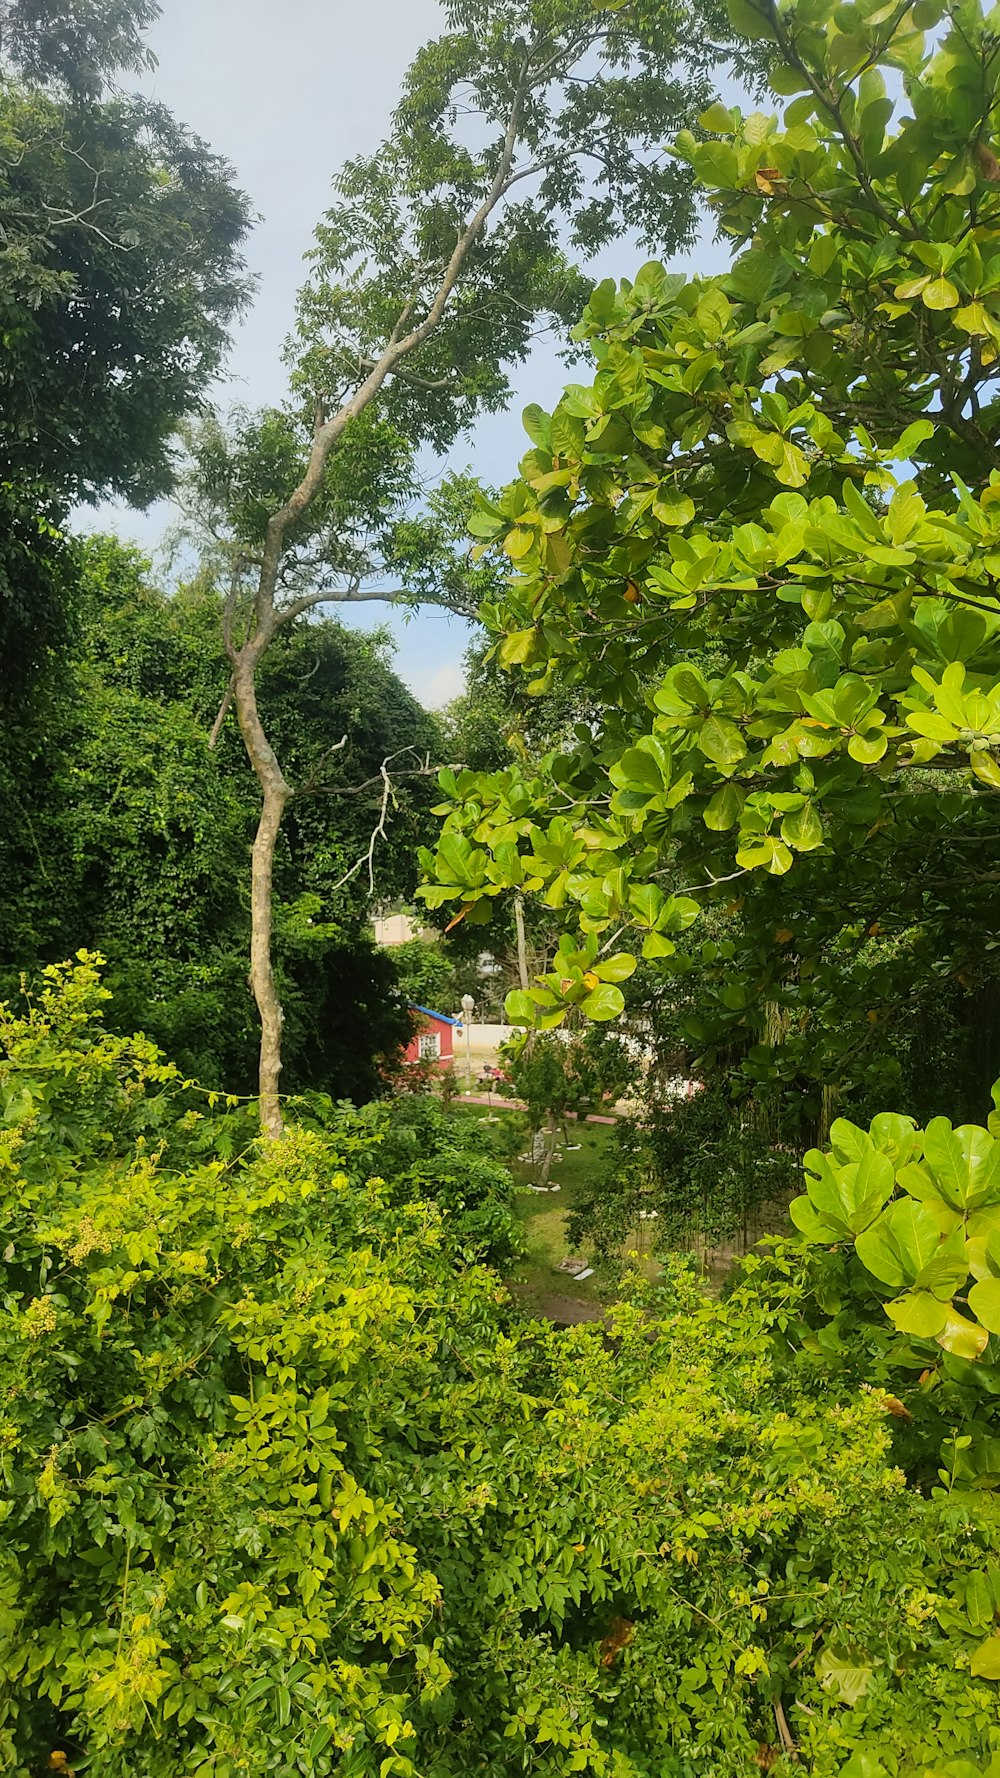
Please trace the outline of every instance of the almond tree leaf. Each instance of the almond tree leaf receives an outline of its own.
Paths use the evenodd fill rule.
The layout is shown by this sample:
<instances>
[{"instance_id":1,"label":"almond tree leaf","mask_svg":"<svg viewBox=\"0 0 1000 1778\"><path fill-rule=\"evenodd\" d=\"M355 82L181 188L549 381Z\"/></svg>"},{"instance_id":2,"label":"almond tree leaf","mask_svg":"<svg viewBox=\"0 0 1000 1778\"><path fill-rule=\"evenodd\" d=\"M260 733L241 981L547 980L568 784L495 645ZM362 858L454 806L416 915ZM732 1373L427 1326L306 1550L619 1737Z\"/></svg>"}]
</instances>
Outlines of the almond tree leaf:
<instances>
[{"instance_id":1,"label":"almond tree leaf","mask_svg":"<svg viewBox=\"0 0 1000 1778\"><path fill-rule=\"evenodd\" d=\"M929 1123L925 1132L924 1157L942 1197L956 1210L969 1210L1000 1198L1000 1144L979 1126L965 1125L954 1131L947 1118L939 1117Z\"/></svg>"},{"instance_id":2,"label":"almond tree leaf","mask_svg":"<svg viewBox=\"0 0 1000 1778\"><path fill-rule=\"evenodd\" d=\"M885 1304L886 1312L899 1331L920 1338L935 1338L945 1327L948 1314L947 1306L939 1301L927 1290L908 1293Z\"/></svg>"},{"instance_id":3,"label":"almond tree leaf","mask_svg":"<svg viewBox=\"0 0 1000 1778\"><path fill-rule=\"evenodd\" d=\"M932 1259L940 1241L939 1222L924 1205L909 1198L898 1200L885 1211L874 1224L857 1237L856 1246L858 1256L869 1271L882 1282L894 1288L913 1283L922 1269Z\"/></svg>"},{"instance_id":4,"label":"almond tree leaf","mask_svg":"<svg viewBox=\"0 0 1000 1778\"><path fill-rule=\"evenodd\" d=\"M635 957L629 953L620 953L594 964L593 973L602 982L616 983L629 979L634 973L637 966Z\"/></svg>"},{"instance_id":5,"label":"almond tree leaf","mask_svg":"<svg viewBox=\"0 0 1000 1778\"><path fill-rule=\"evenodd\" d=\"M1000 1680L1000 1634L990 1637L973 1652L970 1663L970 1671L973 1676L993 1680Z\"/></svg>"},{"instance_id":6,"label":"almond tree leaf","mask_svg":"<svg viewBox=\"0 0 1000 1778\"><path fill-rule=\"evenodd\" d=\"M987 1345L989 1336L986 1330L949 1308L945 1328L936 1337L939 1345L954 1356L973 1361L979 1358Z\"/></svg>"},{"instance_id":7,"label":"almond tree leaf","mask_svg":"<svg viewBox=\"0 0 1000 1778\"><path fill-rule=\"evenodd\" d=\"M733 722L713 714L703 724L697 736L697 745L703 753L723 770L731 769L747 752L746 744L741 733Z\"/></svg>"},{"instance_id":8,"label":"almond tree leaf","mask_svg":"<svg viewBox=\"0 0 1000 1778\"><path fill-rule=\"evenodd\" d=\"M921 292L922 301L926 307L932 310L945 310L958 307L960 300L958 290L950 280L944 277L931 280Z\"/></svg>"},{"instance_id":9,"label":"almond tree leaf","mask_svg":"<svg viewBox=\"0 0 1000 1778\"><path fill-rule=\"evenodd\" d=\"M581 1003L581 1010L585 1016L593 1020L603 1022L619 1017L625 1006L624 997L617 986L602 983L589 994Z\"/></svg>"},{"instance_id":10,"label":"almond tree leaf","mask_svg":"<svg viewBox=\"0 0 1000 1778\"><path fill-rule=\"evenodd\" d=\"M828 1645L816 1660L815 1671L821 1686L839 1702L852 1707L867 1693L874 1669L873 1664L855 1649Z\"/></svg>"},{"instance_id":11,"label":"almond tree leaf","mask_svg":"<svg viewBox=\"0 0 1000 1778\"><path fill-rule=\"evenodd\" d=\"M822 1214L806 1194L792 1200L788 1210L791 1220L810 1243L828 1245L843 1240L847 1231L843 1225Z\"/></svg>"},{"instance_id":12,"label":"almond tree leaf","mask_svg":"<svg viewBox=\"0 0 1000 1778\"><path fill-rule=\"evenodd\" d=\"M969 1306L982 1326L992 1334L1000 1334L1000 1278L989 1277L974 1284L969 1292L968 1298Z\"/></svg>"}]
</instances>

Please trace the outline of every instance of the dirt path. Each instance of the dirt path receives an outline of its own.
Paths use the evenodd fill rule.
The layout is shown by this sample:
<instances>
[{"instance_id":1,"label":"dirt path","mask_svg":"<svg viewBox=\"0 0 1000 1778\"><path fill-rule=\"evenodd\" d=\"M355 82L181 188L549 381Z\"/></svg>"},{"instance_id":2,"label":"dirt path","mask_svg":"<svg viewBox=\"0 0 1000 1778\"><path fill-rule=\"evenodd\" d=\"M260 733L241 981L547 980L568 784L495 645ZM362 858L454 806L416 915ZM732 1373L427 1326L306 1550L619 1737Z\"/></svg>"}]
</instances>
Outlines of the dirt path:
<instances>
[{"instance_id":1,"label":"dirt path","mask_svg":"<svg viewBox=\"0 0 1000 1778\"><path fill-rule=\"evenodd\" d=\"M566 1292L539 1290L537 1286L507 1282L510 1295L532 1314L550 1321L557 1326L565 1326L602 1321L607 1311L602 1303Z\"/></svg>"}]
</instances>

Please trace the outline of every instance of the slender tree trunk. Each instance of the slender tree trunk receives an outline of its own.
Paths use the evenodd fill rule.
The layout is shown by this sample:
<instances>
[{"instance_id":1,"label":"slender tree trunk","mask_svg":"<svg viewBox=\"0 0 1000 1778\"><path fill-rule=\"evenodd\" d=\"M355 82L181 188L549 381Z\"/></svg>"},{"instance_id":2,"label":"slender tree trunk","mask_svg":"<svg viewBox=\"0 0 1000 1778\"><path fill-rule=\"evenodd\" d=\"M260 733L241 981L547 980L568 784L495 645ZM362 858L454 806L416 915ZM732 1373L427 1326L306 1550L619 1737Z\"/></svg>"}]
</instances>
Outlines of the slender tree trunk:
<instances>
[{"instance_id":1,"label":"slender tree trunk","mask_svg":"<svg viewBox=\"0 0 1000 1778\"><path fill-rule=\"evenodd\" d=\"M233 677L234 697L245 747L262 792L262 808L252 851L251 906L251 960L249 982L258 1010L261 1027L259 1062L259 1104L262 1132L272 1140L284 1134L279 1092L283 1014L276 987L272 960L273 878L275 852L283 816L291 791L264 731L258 712L255 687L256 658L253 650L243 650Z\"/></svg>"},{"instance_id":2,"label":"slender tree trunk","mask_svg":"<svg viewBox=\"0 0 1000 1778\"><path fill-rule=\"evenodd\" d=\"M279 1093L283 1013L276 989L271 952L273 869L276 844L287 796L275 791L266 791L252 853L251 902L251 955L250 984L260 1016L261 1032L259 1059L259 1103L262 1128L268 1137L277 1138L284 1132Z\"/></svg>"},{"instance_id":3,"label":"slender tree trunk","mask_svg":"<svg viewBox=\"0 0 1000 1778\"><path fill-rule=\"evenodd\" d=\"M233 667L232 693L246 750L262 792L262 811L253 850L251 971L250 982L261 1020L259 1084L261 1125L266 1137L277 1138L284 1133L278 1087L281 1066L282 1013L275 987L271 955L273 871L276 844L285 807L292 793L262 726L257 707L255 679L257 668L280 627L328 600L327 591L308 593L283 605L276 603L289 530L310 506L323 486L329 460L348 428L360 417L411 352L419 348L439 326L468 258L496 208L523 174L513 170L530 70L527 54L510 110L498 166L484 198L462 228L423 320L410 327L414 301L406 300L379 357L370 363L368 374L339 410L327 419L323 401L317 400L311 451L303 479L268 521L254 602L253 634L241 648L235 643L234 624L243 559L238 559L223 616L223 641ZM227 711L228 690L209 743L214 746Z\"/></svg>"},{"instance_id":4,"label":"slender tree trunk","mask_svg":"<svg viewBox=\"0 0 1000 1778\"><path fill-rule=\"evenodd\" d=\"M518 971L520 988L525 992L529 991L530 983L528 965L524 913L524 904L522 895L519 891L514 898L514 909L516 933Z\"/></svg>"},{"instance_id":5,"label":"slender tree trunk","mask_svg":"<svg viewBox=\"0 0 1000 1778\"><path fill-rule=\"evenodd\" d=\"M824 1083L821 1089L821 1102L817 1125L816 1145L821 1148L826 1146L829 1141L830 1131L840 1094L838 1086Z\"/></svg>"},{"instance_id":6,"label":"slender tree trunk","mask_svg":"<svg viewBox=\"0 0 1000 1778\"><path fill-rule=\"evenodd\" d=\"M558 1136L558 1127L554 1114L550 1113L545 1152L543 1158L539 1182L544 1187L548 1187Z\"/></svg>"}]
</instances>

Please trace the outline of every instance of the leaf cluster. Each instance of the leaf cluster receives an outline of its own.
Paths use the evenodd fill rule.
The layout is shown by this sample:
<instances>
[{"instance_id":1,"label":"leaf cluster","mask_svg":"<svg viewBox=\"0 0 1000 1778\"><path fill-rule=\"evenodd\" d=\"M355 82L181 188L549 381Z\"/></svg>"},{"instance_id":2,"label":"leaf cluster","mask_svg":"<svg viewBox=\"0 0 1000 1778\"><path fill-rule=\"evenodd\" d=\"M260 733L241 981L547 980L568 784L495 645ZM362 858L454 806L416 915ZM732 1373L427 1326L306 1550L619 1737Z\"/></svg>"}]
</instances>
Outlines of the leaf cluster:
<instances>
[{"instance_id":1,"label":"leaf cluster","mask_svg":"<svg viewBox=\"0 0 1000 1778\"><path fill-rule=\"evenodd\" d=\"M42 1747L103 1777L290 1770L388 1778L511 1778L529 1764L544 1778L576 1771L611 1778L697 1769L751 1778L764 1758L781 1770L780 1721L819 1778L882 1769L909 1778L962 1758L986 1768L996 1743L993 1683L980 1656L1000 1542L990 1496L930 1500L908 1490L890 1455L886 1394L830 1386L795 1360L788 1336L809 1292L786 1256L719 1305L680 1277L658 1297L616 1309L608 1330L513 1323L495 1274L462 1258L438 1209L415 1196L390 1128L352 1117L294 1126L265 1152L225 1140L227 1113L201 1148L191 1113L160 1120L160 1153L139 1138L151 1100L169 1104L171 1069L145 1045L125 1050L101 1030L87 961L50 979L49 999L26 1016L3 1014L1 1181L9 1241L2 1257L3 1489L2 1747L8 1770L26 1778ZM77 1128L66 1132L48 1109L73 1103Z\"/></svg>"}]
</instances>

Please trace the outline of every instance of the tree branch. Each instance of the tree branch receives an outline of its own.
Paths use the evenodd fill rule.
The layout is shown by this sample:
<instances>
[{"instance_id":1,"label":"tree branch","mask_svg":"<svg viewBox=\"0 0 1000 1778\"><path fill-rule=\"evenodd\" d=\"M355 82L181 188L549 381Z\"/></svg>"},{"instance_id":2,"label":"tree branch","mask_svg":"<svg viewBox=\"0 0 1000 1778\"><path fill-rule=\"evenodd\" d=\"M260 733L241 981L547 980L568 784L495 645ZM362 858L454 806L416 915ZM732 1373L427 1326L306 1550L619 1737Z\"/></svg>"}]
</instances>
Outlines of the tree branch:
<instances>
[{"instance_id":1,"label":"tree branch","mask_svg":"<svg viewBox=\"0 0 1000 1778\"><path fill-rule=\"evenodd\" d=\"M208 746L210 751L215 749L226 718L232 705L235 689L235 681L231 675L218 712L209 735Z\"/></svg>"},{"instance_id":2,"label":"tree branch","mask_svg":"<svg viewBox=\"0 0 1000 1778\"><path fill-rule=\"evenodd\" d=\"M395 803L391 777L388 769L394 759L405 753L415 753L415 748L407 747L384 758L377 775L369 784L381 782L382 788L378 818L370 836L367 848L355 863L332 887L329 892L331 896L344 886L367 864L369 880L369 894L373 897L375 890L374 865L375 849L380 838L386 839L386 825L390 802ZM425 764L426 771L430 771L430 760L428 755Z\"/></svg>"},{"instance_id":3,"label":"tree branch","mask_svg":"<svg viewBox=\"0 0 1000 1778\"><path fill-rule=\"evenodd\" d=\"M380 358L350 399L315 433L306 472L298 486L268 522L256 603L258 631L272 635L274 628L274 596L287 532L311 503L321 487L329 455L350 424L366 409L400 361L422 344L438 326L469 253L509 185L528 76L527 62L513 98L497 170L482 202L462 230L424 319L407 333L402 333L413 304L405 306Z\"/></svg>"}]
</instances>

